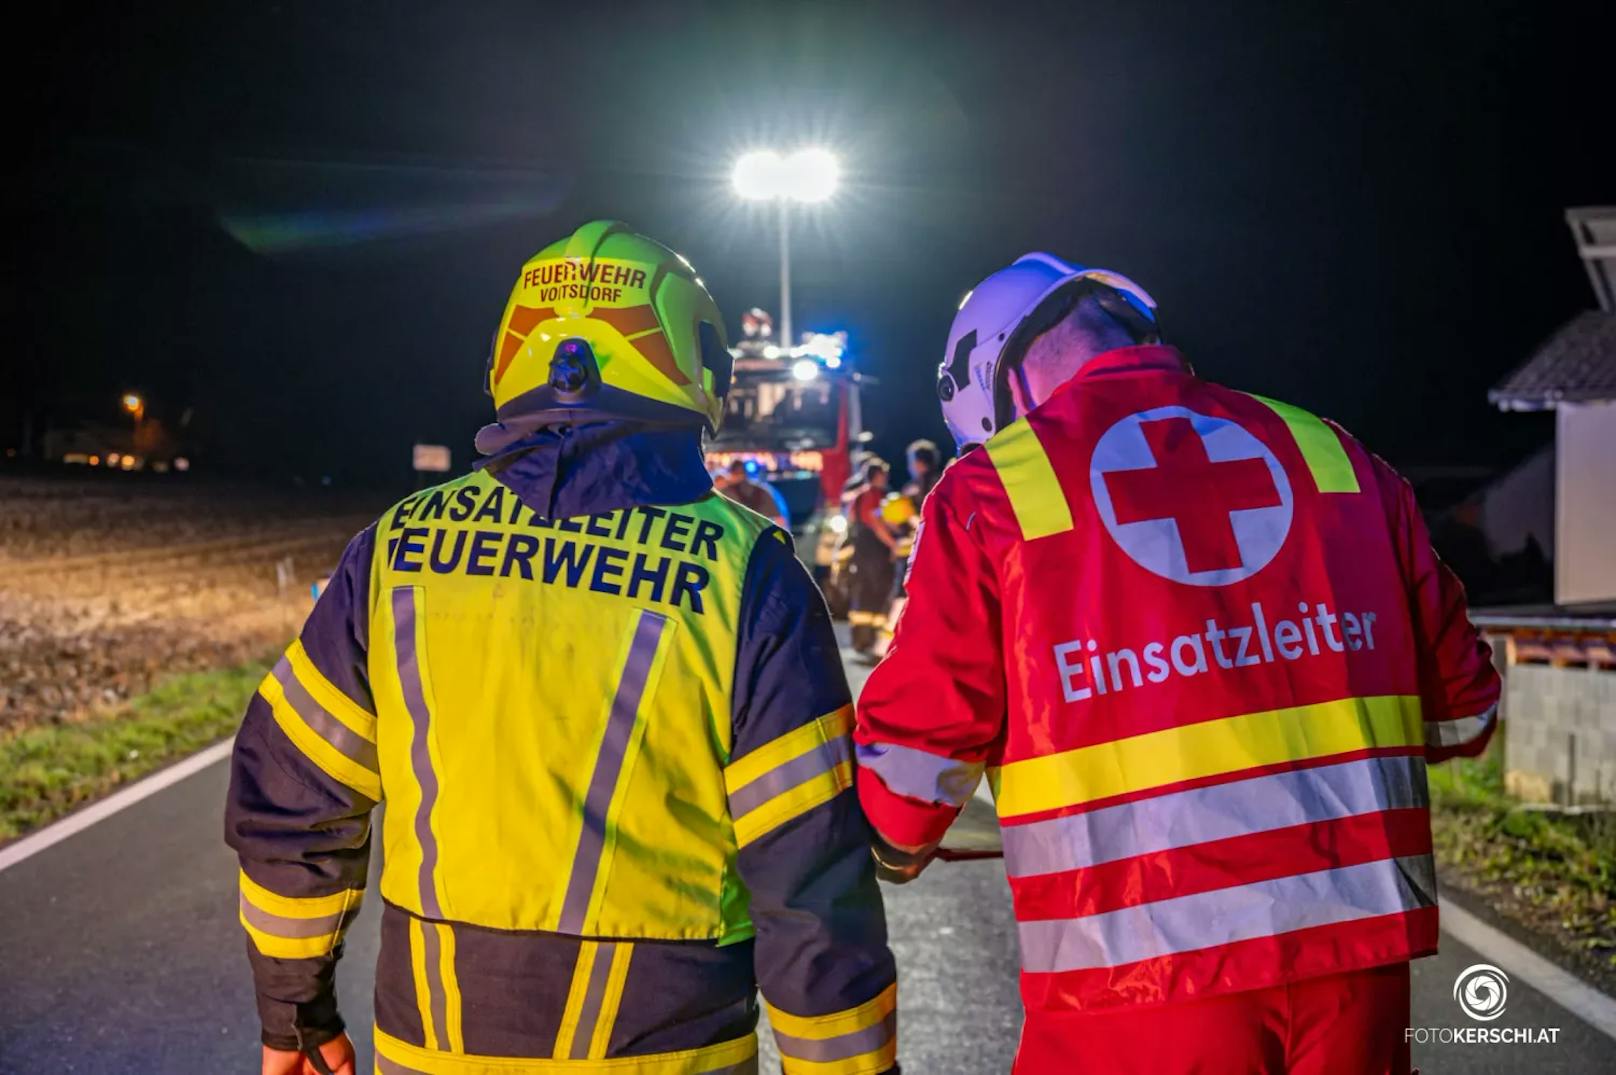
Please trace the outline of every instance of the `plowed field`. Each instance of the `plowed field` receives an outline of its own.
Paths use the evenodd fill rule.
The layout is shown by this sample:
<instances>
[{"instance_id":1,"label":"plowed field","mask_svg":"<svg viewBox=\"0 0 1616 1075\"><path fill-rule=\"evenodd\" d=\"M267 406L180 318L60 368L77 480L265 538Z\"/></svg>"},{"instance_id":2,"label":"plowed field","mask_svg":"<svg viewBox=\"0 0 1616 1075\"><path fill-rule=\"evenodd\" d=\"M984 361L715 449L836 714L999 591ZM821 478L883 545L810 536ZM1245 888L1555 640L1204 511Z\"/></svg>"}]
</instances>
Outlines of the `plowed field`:
<instances>
[{"instance_id":1,"label":"plowed field","mask_svg":"<svg viewBox=\"0 0 1616 1075\"><path fill-rule=\"evenodd\" d=\"M311 605L310 585L330 572L349 537L375 517L387 498L334 495L328 490L275 489L202 483L167 476L89 473L56 477L0 475L0 734L43 722L70 721L143 692L161 675L233 664L266 654L289 640Z\"/></svg>"}]
</instances>

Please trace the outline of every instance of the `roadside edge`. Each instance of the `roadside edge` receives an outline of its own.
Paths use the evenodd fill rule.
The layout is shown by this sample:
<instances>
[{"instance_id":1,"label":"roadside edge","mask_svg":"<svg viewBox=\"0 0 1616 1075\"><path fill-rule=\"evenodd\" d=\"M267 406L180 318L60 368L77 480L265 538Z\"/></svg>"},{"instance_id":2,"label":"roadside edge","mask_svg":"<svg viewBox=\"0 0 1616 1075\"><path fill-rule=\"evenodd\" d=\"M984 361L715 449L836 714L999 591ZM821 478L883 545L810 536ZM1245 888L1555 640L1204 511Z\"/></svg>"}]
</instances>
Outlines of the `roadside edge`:
<instances>
[{"instance_id":1,"label":"roadside edge","mask_svg":"<svg viewBox=\"0 0 1616 1075\"><path fill-rule=\"evenodd\" d=\"M0 848L0 873L92 826L98 822L190 776L228 756L234 742L231 736L132 783L42 828Z\"/></svg>"}]
</instances>

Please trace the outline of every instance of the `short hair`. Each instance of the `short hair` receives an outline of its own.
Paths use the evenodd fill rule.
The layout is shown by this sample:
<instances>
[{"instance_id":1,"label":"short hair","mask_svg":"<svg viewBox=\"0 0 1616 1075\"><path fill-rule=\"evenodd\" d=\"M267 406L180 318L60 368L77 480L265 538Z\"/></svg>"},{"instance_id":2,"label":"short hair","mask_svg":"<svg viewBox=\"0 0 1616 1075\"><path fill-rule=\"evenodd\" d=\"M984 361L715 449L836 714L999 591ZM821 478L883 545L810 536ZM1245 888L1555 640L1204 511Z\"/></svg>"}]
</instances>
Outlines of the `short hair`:
<instances>
[{"instance_id":1,"label":"short hair","mask_svg":"<svg viewBox=\"0 0 1616 1075\"><path fill-rule=\"evenodd\" d=\"M934 442L928 439L923 438L916 440L909 444L905 453L913 459L926 463L929 467L935 469L939 460L939 454L937 446Z\"/></svg>"},{"instance_id":2,"label":"short hair","mask_svg":"<svg viewBox=\"0 0 1616 1075\"><path fill-rule=\"evenodd\" d=\"M872 480L878 473L884 475L888 473L889 469L888 465L885 461L878 458L872 458L865 463L864 476L866 481Z\"/></svg>"},{"instance_id":3,"label":"short hair","mask_svg":"<svg viewBox=\"0 0 1616 1075\"><path fill-rule=\"evenodd\" d=\"M1140 342L1127 327L1105 310L1095 295L1086 293L1077 302L1065 318L1033 340L1026 349L1024 361L1042 364L1060 360L1072 350L1080 350L1090 355L1136 344Z\"/></svg>"},{"instance_id":4,"label":"short hair","mask_svg":"<svg viewBox=\"0 0 1616 1075\"><path fill-rule=\"evenodd\" d=\"M743 460L738 458L732 460L727 468L728 472L732 475L739 473L744 475L747 471L747 463Z\"/></svg>"}]
</instances>

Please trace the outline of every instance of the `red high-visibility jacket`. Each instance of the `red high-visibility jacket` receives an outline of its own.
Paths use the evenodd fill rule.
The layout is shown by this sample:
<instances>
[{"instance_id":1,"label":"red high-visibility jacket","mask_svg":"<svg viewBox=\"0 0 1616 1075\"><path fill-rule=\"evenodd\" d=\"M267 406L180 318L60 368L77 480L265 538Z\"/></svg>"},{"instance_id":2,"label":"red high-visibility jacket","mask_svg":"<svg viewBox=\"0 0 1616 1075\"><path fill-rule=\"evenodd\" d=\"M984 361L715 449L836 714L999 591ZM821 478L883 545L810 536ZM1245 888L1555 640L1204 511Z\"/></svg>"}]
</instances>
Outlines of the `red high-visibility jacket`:
<instances>
[{"instance_id":1,"label":"red high-visibility jacket","mask_svg":"<svg viewBox=\"0 0 1616 1075\"><path fill-rule=\"evenodd\" d=\"M1172 348L1142 345L1100 355L1042 405L950 468L926 502L908 585L910 598L889 653L867 682L858 710L859 793L869 819L889 842L916 846L938 841L986 769L994 789L1020 938L1028 1012L1090 1010L1245 990L1406 960L1435 951L1438 925L1424 765L1457 754L1479 754L1491 732L1500 685L1487 648L1468 621L1462 586L1434 555L1408 484L1342 430L1296 408L1200 381Z\"/></svg>"}]
</instances>

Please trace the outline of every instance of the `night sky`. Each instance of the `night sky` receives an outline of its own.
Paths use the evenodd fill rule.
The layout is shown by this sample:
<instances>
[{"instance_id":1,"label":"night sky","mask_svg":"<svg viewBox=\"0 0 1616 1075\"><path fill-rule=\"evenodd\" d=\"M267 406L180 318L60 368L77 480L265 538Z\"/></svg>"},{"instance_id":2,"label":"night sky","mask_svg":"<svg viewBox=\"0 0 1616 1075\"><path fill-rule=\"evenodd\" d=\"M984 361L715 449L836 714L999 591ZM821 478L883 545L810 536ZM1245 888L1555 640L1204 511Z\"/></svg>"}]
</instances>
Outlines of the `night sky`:
<instances>
[{"instance_id":1,"label":"night sky","mask_svg":"<svg viewBox=\"0 0 1616 1075\"><path fill-rule=\"evenodd\" d=\"M1543 420L1492 411L1485 392L1563 320L1593 302L1561 213L1566 206L1616 201L1616 174L1598 150L1613 124L1608 55L1612 32L1566 4L1145 4L429 5L350 3L207 5L159 16L156 6L120 5L93 17L80 8L14 42L12 113L24 161L8 170L7 344L0 362L0 447L15 444L24 406L41 421L107 416L125 388L139 388L168 422L190 407L198 457L211 469L389 483L405 476L413 440L449 442L463 465L488 406L479 384L489 339L522 260L589 217L617 216L688 255L736 328L742 309L777 302L773 220L733 199L727 180L734 156L758 144L826 143L846 162L842 196L797 216L794 268L798 327L848 330L860 369L881 379L865 410L884 453L923 433L946 441L936 410L933 373L957 299L983 275L1035 247L1128 273L1156 294L1166 330L1207 376L1331 415L1399 465L1507 464L1549 435Z\"/></svg>"}]
</instances>

